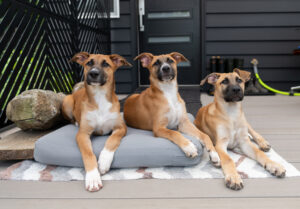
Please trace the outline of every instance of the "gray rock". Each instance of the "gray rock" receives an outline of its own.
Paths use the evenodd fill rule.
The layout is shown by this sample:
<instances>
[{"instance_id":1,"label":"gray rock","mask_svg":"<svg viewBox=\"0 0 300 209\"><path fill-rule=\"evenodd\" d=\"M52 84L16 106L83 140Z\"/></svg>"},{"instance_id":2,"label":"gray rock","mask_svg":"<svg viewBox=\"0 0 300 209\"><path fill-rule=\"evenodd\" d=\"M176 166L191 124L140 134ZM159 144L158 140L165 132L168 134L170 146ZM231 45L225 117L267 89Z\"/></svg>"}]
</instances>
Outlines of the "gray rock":
<instances>
[{"instance_id":1,"label":"gray rock","mask_svg":"<svg viewBox=\"0 0 300 209\"><path fill-rule=\"evenodd\" d=\"M6 114L9 120L13 121L17 126L23 130L29 130L27 129L38 130L44 130L48 129L52 127L63 120L61 109L62 103L65 96L63 93L57 93L47 90L34 89L32 90L24 91L9 102L6 110Z\"/></svg>"}]
</instances>

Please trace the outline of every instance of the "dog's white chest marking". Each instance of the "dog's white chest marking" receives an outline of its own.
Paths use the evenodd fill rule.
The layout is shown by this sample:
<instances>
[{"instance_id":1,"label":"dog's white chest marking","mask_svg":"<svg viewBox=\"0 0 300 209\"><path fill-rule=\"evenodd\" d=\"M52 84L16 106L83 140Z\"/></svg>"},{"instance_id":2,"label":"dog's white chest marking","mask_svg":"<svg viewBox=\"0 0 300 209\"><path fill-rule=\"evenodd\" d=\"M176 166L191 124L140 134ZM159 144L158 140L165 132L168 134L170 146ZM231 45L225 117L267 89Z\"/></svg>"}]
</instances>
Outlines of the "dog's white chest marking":
<instances>
[{"instance_id":1,"label":"dog's white chest marking","mask_svg":"<svg viewBox=\"0 0 300 209\"><path fill-rule=\"evenodd\" d=\"M220 126L217 126L217 130L218 138L222 140L227 140L225 141L224 142L224 148L227 148L231 149L237 146L238 142L238 140L236 140L237 136L237 130L231 127L226 127L222 125L218 125Z\"/></svg>"},{"instance_id":2,"label":"dog's white chest marking","mask_svg":"<svg viewBox=\"0 0 300 209\"><path fill-rule=\"evenodd\" d=\"M117 121L118 117L118 113L116 112L111 112L110 110L112 106L112 103L107 100L106 95L106 91L102 90L98 91L94 93L94 98L98 106L97 110L90 111L86 114L86 118L88 121L89 125L93 127L96 133L100 133L103 135L110 133L113 129Z\"/></svg>"},{"instance_id":3,"label":"dog's white chest marking","mask_svg":"<svg viewBox=\"0 0 300 209\"><path fill-rule=\"evenodd\" d=\"M176 82L172 82L170 83L164 84L160 84L160 89L163 91L164 95L168 102L169 106L169 110L166 115L166 116L168 120L168 126L166 126L170 129L173 129L177 127L178 126L183 114L183 108L182 103L179 102L177 95L177 89Z\"/></svg>"},{"instance_id":4,"label":"dog's white chest marking","mask_svg":"<svg viewBox=\"0 0 300 209\"><path fill-rule=\"evenodd\" d=\"M221 125L217 127L218 137L222 138L226 138L228 139L227 144L227 148L231 149L235 148L239 143L247 137L248 131L247 127L243 122L241 118L241 112L239 107L234 105L230 106L227 106L225 109L228 116L228 120L227 125L226 127Z\"/></svg>"},{"instance_id":5,"label":"dog's white chest marking","mask_svg":"<svg viewBox=\"0 0 300 209\"><path fill-rule=\"evenodd\" d=\"M227 105L229 106L225 107L225 112L226 110L227 114L232 121L237 121L237 120L240 115L240 110L238 106L236 105Z\"/></svg>"}]
</instances>

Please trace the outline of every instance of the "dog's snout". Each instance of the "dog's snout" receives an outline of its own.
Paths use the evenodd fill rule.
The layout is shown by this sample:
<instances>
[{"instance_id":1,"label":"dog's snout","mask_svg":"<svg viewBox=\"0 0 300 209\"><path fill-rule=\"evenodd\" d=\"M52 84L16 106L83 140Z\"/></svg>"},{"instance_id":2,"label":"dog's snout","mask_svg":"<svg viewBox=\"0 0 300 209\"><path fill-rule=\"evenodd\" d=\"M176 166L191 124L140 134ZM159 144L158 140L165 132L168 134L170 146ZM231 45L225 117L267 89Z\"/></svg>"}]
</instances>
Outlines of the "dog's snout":
<instances>
[{"instance_id":1,"label":"dog's snout","mask_svg":"<svg viewBox=\"0 0 300 209\"><path fill-rule=\"evenodd\" d=\"M167 63L163 63L157 71L157 76L160 81L166 81L173 80L175 77L175 72L173 68Z\"/></svg>"},{"instance_id":2,"label":"dog's snout","mask_svg":"<svg viewBox=\"0 0 300 209\"><path fill-rule=\"evenodd\" d=\"M166 65L162 67L162 71L165 73L169 73L171 68L169 67L171 66Z\"/></svg>"},{"instance_id":3,"label":"dog's snout","mask_svg":"<svg viewBox=\"0 0 300 209\"><path fill-rule=\"evenodd\" d=\"M242 100L244 95L243 96L243 91L241 87L237 85L229 85L225 90L223 93L224 94L224 98L226 102L237 102Z\"/></svg>"},{"instance_id":4,"label":"dog's snout","mask_svg":"<svg viewBox=\"0 0 300 209\"><path fill-rule=\"evenodd\" d=\"M235 93L239 93L241 90L242 89L238 86L234 86L232 89L233 92Z\"/></svg>"},{"instance_id":5,"label":"dog's snout","mask_svg":"<svg viewBox=\"0 0 300 209\"><path fill-rule=\"evenodd\" d=\"M93 79L97 79L95 78L99 77L100 73L97 69L91 69L93 70L89 71L88 75Z\"/></svg>"},{"instance_id":6,"label":"dog's snout","mask_svg":"<svg viewBox=\"0 0 300 209\"><path fill-rule=\"evenodd\" d=\"M87 74L87 82L89 85L92 84L100 84L101 86L105 84L107 80L107 74L101 69L94 68L90 70Z\"/></svg>"}]
</instances>

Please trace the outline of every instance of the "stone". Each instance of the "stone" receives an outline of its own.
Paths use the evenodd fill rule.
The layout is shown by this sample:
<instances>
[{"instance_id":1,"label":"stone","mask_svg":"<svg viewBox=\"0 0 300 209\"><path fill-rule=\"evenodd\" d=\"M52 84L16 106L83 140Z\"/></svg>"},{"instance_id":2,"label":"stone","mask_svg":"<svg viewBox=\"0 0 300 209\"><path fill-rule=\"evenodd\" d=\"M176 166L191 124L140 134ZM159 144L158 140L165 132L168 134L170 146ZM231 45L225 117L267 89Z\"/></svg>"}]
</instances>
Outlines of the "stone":
<instances>
[{"instance_id":1,"label":"stone","mask_svg":"<svg viewBox=\"0 0 300 209\"><path fill-rule=\"evenodd\" d=\"M49 129L63 121L61 109L63 100L65 96L63 93L56 93L52 91L46 90L35 89L29 90L23 92L10 101L7 107L6 112L7 118L12 121L20 128L23 130L44 130Z\"/></svg>"}]
</instances>

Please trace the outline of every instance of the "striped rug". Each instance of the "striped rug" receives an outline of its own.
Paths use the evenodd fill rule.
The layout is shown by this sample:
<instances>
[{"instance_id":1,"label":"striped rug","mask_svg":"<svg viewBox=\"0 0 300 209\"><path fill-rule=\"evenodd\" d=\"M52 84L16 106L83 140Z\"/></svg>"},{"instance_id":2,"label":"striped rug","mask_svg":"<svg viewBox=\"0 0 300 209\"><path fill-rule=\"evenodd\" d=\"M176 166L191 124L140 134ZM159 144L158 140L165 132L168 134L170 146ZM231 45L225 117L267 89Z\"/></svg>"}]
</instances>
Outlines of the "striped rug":
<instances>
[{"instance_id":1,"label":"striped rug","mask_svg":"<svg viewBox=\"0 0 300 209\"><path fill-rule=\"evenodd\" d=\"M194 179L217 178L224 178L222 170L214 167L209 163L207 154L204 154L202 162L196 166L190 167L170 167L148 168L111 169L107 174L102 176L102 180L117 180L140 179ZM85 173L83 168L77 168L56 166L41 164L31 160L25 160L12 165L0 173L0 179L5 180L24 180L47 181L61 181L84 180ZM235 162L239 173L243 178L275 178L266 171L256 162L242 155L233 152L229 152L230 155ZM285 160L272 149L266 153L271 159L283 165L287 171L286 176L291 177L300 176L300 172L292 165Z\"/></svg>"}]
</instances>

